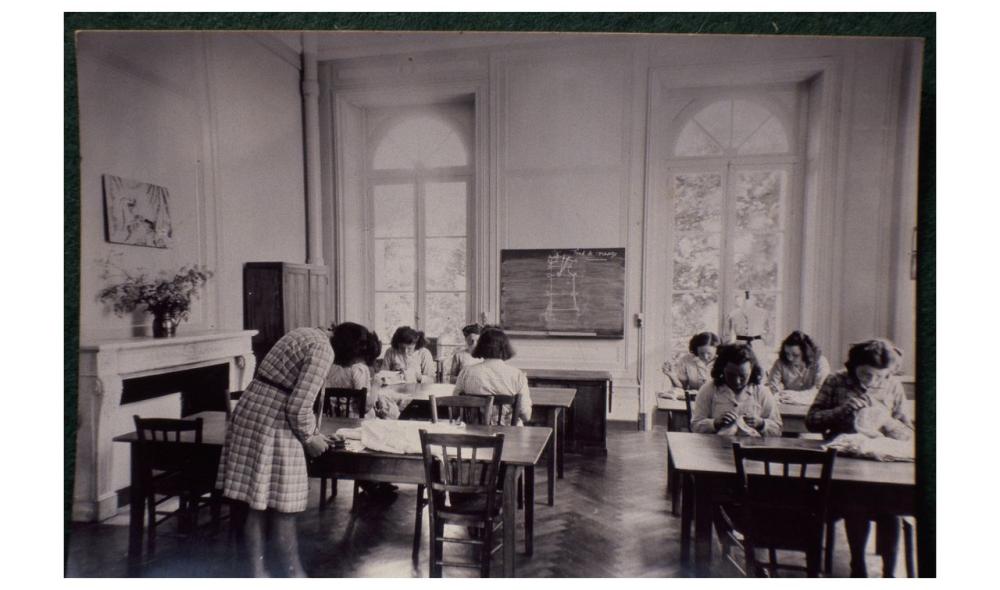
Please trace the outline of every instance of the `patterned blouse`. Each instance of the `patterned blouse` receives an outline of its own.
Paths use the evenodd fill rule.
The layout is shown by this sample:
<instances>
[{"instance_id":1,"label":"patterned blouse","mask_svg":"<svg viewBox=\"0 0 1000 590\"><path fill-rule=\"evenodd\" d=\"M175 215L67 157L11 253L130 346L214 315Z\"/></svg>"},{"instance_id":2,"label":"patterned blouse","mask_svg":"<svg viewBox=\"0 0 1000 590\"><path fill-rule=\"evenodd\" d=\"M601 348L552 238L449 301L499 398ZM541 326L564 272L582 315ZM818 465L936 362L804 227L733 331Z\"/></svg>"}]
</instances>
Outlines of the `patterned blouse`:
<instances>
[{"instance_id":1,"label":"patterned blouse","mask_svg":"<svg viewBox=\"0 0 1000 590\"><path fill-rule=\"evenodd\" d=\"M799 367L786 363L780 358L776 360L768 374L768 385L775 394L785 390L800 391L819 388L830 372L830 365L824 356L820 355L818 359L810 366L803 365Z\"/></svg>"},{"instance_id":2,"label":"patterned blouse","mask_svg":"<svg viewBox=\"0 0 1000 590\"><path fill-rule=\"evenodd\" d=\"M781 436L783 426L778 406L772 393L762 385L748 384L738 396L727 385L717 386L711 381L707 381L699 391L692 409L692 432L713 433L717 432L713 421L732 410L741 416L750 415L764 419L764 426L760 432L763 436Z\"/></svg>"},{"instance_id":3,"label":"patterned blouse","mask_svg":"<svg viewBox=\"0 0 1000 590\"><path fill-rule=\"evenodd\" d=\"M532 403L526 375L523 371L499 359L487 359L482 362L465 368L458 376L455 386L455 394L484 395L521 395L520 413L516 420L512 422L509 409L506 408L499 421L504 424L510 424L519 421L530 421L532 412Z\"/></svg>"},{"instance_id":4,"label":"patterned blouse","mask_svg":"<svg viewBox=\"0 0 1000 590\"><path fill-rule=\"evenodd\" d=\"M871 402L884 405L889 411L891 416L907 427L912 428L912 422L906 412L904 388L896 377L889 377L879 385L863 391L854 377L845 369L828 377L821 387L805 418L805 426L810 431L823 433L825 438L831 438L840 433L856 433L854 412L844 412L840 409L847 401L853 398L867 396Z\"/></svg>"}]
</instances>

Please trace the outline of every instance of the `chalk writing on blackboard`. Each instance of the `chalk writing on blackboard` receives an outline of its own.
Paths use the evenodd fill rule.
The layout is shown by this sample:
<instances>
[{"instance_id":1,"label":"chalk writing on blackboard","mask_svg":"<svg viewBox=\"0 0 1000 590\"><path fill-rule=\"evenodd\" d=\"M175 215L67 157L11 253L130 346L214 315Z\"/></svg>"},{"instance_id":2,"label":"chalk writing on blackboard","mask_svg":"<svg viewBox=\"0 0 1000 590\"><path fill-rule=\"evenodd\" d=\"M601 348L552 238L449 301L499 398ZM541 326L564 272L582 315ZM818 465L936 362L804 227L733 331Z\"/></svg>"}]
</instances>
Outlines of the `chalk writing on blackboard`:
<instances>
[{"instance_id":1,"label":"chalk writing on blackboard","mask_svg":"<svg viewBox=\"0 0 1000 590\"><path fill-rule=\"evenodd\" d=\"M509 331L533 335L562 335L621 338L624 331L624 287L625 251L621 248L578 248L573 249L525 250L502 250L501 255L501 325Z\"/></svg>"}]
</instances>

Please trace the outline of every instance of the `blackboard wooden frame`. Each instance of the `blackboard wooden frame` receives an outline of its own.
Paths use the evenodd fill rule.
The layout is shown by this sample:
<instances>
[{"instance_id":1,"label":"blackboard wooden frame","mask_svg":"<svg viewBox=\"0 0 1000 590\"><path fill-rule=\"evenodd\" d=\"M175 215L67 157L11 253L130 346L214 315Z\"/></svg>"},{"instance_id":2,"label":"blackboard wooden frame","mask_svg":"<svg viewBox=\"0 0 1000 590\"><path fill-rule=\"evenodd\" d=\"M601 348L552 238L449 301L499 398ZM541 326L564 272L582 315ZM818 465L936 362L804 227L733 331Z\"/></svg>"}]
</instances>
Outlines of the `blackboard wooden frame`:
<instances>
[{"instance_id":1,"label":"blackboard wooden frame","mask_svg":"<svg viewBox=\"0 0 1000 590\"><path fill-rule=\"evenodd\" d=\"M625 314L626 248L551 248L547 249L502 249L500 267L500 307L499 324L509 335L527 338L575 338L620 340L624 338ZM541 268L552 256L566 256L574 258L584 270L579 292L585 299L580 305L589 312L601 314L598 318L587 316L594 324L571 328L547 326L540 317L537 324L526 325L523 316L512 323L511 299L517 297L511 294L514 289L510 284L520 280L522 289L535 290L533 302L545 299L542 289L546 289L542 276L548 276L547 271ZM614 298L615 304L610 306L590 300L594 295L587 291L596 287L621 295ZM534 262L536 267L530 270L535 276L533 281L523 276L513 277L512 272L520 272L511 266L519 262ZM610 273L602 277L585 272L591 265L602 260L608 260ZM520 295L523 302L525 293ZM608 290L608 281L612 283Z\"/></svg>"}]
</instances>

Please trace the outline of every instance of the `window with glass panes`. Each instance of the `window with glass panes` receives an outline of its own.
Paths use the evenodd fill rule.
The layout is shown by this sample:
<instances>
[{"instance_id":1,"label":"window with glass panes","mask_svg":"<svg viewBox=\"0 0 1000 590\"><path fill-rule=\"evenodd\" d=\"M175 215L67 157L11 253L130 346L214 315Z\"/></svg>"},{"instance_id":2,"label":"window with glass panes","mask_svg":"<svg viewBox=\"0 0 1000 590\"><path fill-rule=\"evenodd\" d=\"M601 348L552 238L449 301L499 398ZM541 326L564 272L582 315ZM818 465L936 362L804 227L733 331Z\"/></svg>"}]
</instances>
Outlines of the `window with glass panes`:
<instances>
[{"instance_id":1,"label":"window with glass panes","mask_svg":"<svg viewBox=\"0 0 1000 590\"><path fill-rule=\"evenodd\" d=\"M689 338L700 331L712 331L727 339L727 320L738 299L748 298L767 317L761 333L768 350L776 350L784 329L782 322L788 266L790 192L799 152L794 129L797 95L794 88L773 94L761 93L759 97L700 98L679 115L673 126L677 131L668 164L667 187L672 223L670 326L669 339L673 357L686 352Z\"/></svg>"},{"instance_id":2,"label":"window with glass panes","mask_svg":"<svg viewBox=\"0 0 1000 590\"><path fill-rule=\"evenodd\" d=\"M469 281L471 198L473 182L472 131L472 106L460 104L416 109L371 109L365 114L370 157L367 163L367 181L371 207L370 211L373 260L374 327L386 345L396 328L405 324L423 331L430 338L439 338L439 357L444 357L448 348L462 344L461 327L469 322Z\"/></svg>"}]
</instances>

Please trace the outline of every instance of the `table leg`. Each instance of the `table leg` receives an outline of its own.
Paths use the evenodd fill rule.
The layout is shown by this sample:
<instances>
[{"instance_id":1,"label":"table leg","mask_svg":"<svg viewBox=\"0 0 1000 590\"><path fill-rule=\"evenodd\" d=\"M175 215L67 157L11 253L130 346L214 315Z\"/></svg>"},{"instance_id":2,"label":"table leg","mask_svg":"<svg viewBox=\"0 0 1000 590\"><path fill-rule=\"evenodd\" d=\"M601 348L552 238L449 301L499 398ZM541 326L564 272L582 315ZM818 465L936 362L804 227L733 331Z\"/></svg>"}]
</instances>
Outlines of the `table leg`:
<instances>
[{"instance_id":1,"label":"table leg","mask_svg":"<svg viewBox=\"0 0 1000 590\"><path fill-rule=\"evenodd\" d=\"M504 577L515 577L515 550L516 504L517 488L516 484L518 468L512 465L508 465L505 471L503 490L503 571Z\"/></svg>"},{"instance_id":2,"label":"table leg","mask_svg":"<svg viewBox=\"0 0 1000 590\"><path fill-rule=\"evenodd\" d=\"M680 558L682 563L689 563L691 552L691 528L694 509L693 484L690 476L685 473L678 472L680 478L678 482L682 490L681 507L681 554Z\"/></svg>"},{"instance_id":3,"label":"table leg","mask_svg":"<svg viewBox=\"0 0 1000 590\"><path fill-rule=\"evenodd\" d=\"M525 523L525 551L528 556L533 555L533 525L535 494L535 467L532 465L524 468L525 485L524 483L525 505L524 515Z\"/></svg>"},{"instance_id":4,"label":"table leg","mask_svg":"<svg viewBox=\"0 0 1000 590\"><path fill-rule=\"evenodd\" d=\"M558 408L550 410L548 416L549 425L553 430L548 454L547 469L547 480L548 506L554 506L555 494L555 484L558 444L558 434L559 430L558 425Z\"/></svg>"},{"instance_id":5,"label":"table leg","mask_svg":"<svg viewBox=\"0 0 1000 590\"><path fill-rule=\"evenodd\" d=\"M144 495L140 475L140 461L138 444L130 444L131 458L130 491L130 508L129 531L128 560L130 569L140 565L142 557L142 547L144 528Z\"/></svg>"},{"instance_id":6,"label":"table leg","mask_svg":"<svg viewBox=\"0 0 1000 590\"><path fill-rule=\"evenodd\" d=\"M712 544L712 499L713 493L705 478L699 476L694 483L695 499L694 515L695 525L695 570L697 576L704 577L708 575L711 560ZM695 477L692 473L689 477Z\"/></svg>"},{"instance_id":7,"label":"table leg","mask_svg":"<svg viewBox=\"0 0 1000 590\"><path fill-rule=\"evenodd\" d=\"M564 476L564 455L565 443L566 421L566 411L562 408L557 408L558 420L561 423L557 433L553 433L559 437L557 445L557 462L558 478L562 479Z\"/></svg>"}]
</instances>

